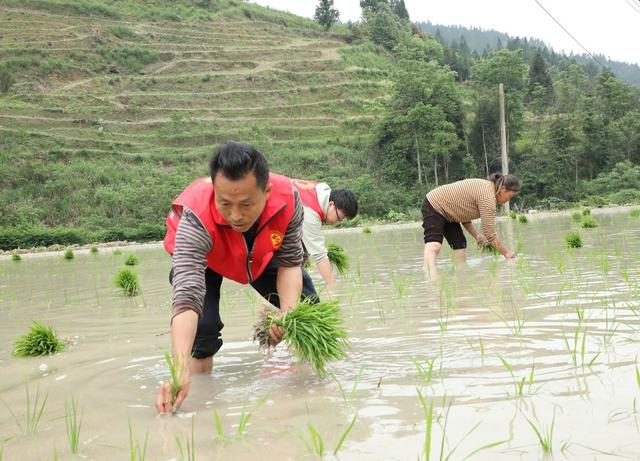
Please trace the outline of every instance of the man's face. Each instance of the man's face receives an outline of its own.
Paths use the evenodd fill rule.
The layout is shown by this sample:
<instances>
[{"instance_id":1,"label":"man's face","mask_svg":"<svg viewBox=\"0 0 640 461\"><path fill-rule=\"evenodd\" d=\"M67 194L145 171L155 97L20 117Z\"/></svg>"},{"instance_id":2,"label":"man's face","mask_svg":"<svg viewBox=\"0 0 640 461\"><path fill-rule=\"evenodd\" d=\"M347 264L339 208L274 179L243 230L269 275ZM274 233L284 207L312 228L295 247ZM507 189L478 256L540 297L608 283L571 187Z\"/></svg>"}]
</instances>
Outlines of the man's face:
<instances>
[{"instance_id":1,"label":"man's face","mask_svg":"<svg viewBox=\"0 0 640 461\"><path fill-rule=\"evenodd\" d=\"M334 202L330 200L329 204L327 214L325 218L325 224L337 224L343 221L346 217L343 211L337 208Z\"/></svg>"},{"instance_id":2,"label":"man's face","mask_svg":"<svg viewBox=\"0 0 640 461\"><path fill-rule=\"evenodd\" d=\"M234 231L241 232L247 232L259 218L264 208L271 189L271 184L268 183L264 191L258 185L254 173L250 172L243 177L237 180L233 180L229 179L219 172L214 179L213 185L215 192L215 204L216 208L224 218L231 226Z\"/></svg>"}]
</instances>

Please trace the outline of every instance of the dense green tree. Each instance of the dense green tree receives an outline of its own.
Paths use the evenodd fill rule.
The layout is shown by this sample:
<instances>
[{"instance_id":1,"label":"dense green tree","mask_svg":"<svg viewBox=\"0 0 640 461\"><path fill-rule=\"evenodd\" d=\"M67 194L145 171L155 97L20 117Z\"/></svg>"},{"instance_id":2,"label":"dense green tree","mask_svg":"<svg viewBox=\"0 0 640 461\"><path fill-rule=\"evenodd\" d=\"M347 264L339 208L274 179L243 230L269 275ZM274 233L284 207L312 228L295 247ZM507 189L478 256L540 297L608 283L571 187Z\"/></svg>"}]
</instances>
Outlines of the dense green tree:
<instances>
[{"instance_id":1,"label":"dense green tree","mask_svg":"<svg viewBox=\"0 0 640 461\"><path fill-rule=\"evenodd\" d=\"M401 44L410 31L408 24L393 14L388 5L385 4L380 6L376 12L368 13L365 15L368 38L375 43L382 46L391 52L397 46Z\"/></svg>"},{"instance_id":2,"label":"dense green tree","mask_svg":"<svg viewBox=\"0 0 640 461\"><path fill-rule=\"evenodd\" d=\"M369 13L377 13L382 6L389 6L389 0L360 0L360 6L364 14Z\"/></svg>"},{"instance_id":3,"label":"dense green tree","mask_svg":"<svg viewBox=\"0 0 640 461\"><path fill-rule=\"evenodd\" d=\"M410 17L408 12L406 8L404 0L391 0L391 4L392 10L397 16L404 20L409 21Z\"/></svg>"},{"instance_id":4,"label":"dense green tree","mask_svg":"<svg viewBox=\"0 0 640 461\"><path fill-rule=\"evenodd\" d=\"M552 105L554 101L554 89L552 80L547 69L547 65L543 57L541 52L538 51L533 58L529 66L529 71L527 91L526 97L528 102L539 107L547 107Z\"/></svg>"},{"instance_id":5,"label":"dense green tree","mask_svg":"<svg viewBox=\"0 0 640 461\"><path fill-rule=\"evenodd\" d=\"M339 17L339 11L334 8L334 4L333 0L319 0L315 10L314 19L328 31L334 23L336 23Z\"/></svg>"}]
</instances>

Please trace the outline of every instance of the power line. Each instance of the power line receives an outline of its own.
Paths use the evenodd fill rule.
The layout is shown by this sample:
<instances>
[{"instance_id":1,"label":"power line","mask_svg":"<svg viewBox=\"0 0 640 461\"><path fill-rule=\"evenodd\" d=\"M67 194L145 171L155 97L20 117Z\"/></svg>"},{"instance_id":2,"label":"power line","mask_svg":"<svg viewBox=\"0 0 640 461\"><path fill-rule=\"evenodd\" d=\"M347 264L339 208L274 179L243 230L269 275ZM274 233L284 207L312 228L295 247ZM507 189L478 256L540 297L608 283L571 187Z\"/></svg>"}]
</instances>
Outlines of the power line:
<instances>
[{"instance_id":1,"label":"power line","mask_svg":"<svg viewBox=\"0 0 640 461\"><path fill-rule=\"evenodd\" d=\"M605 70L609 71L609 69L605 66L585 47L550 13L538 0L534 0L543 11L555 22L585 51L589 56Z\"/></svg>"},{"instance_id":2,"label":"power line","mask_svg":"<svg viewBox=\"0 0 640 461\"><path fill-rule=\"evenodd\" d=\"M625 0L626 3L635 11L639 13L640 13L640 4L636 4L633 0Z\"/></svg>"}]
</instances>

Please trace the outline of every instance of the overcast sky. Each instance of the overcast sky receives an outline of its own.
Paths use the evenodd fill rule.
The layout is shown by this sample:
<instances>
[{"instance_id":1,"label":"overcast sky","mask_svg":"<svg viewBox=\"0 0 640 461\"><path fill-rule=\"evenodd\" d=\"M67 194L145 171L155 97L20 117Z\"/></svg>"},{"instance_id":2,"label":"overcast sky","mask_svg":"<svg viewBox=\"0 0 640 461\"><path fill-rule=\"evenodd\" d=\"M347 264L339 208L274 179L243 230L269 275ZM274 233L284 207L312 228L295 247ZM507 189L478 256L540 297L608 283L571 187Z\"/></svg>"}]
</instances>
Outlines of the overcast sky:
<instances>
[{"instance_id":1,"label":"overcast sky","mask_svg":"<svg viewBox=\"0 0 640 461\"><path fill-rule=\"evenodd\" d=\"M557 51L584 53L583 49L552 20L534 0L404 0L412 21L430 21L438 24L472 26L504 32L512 36L533 37L541 39ZM612 59L640 64L640 0L537 0L592 54L604 54ZM312 17L318 0L251 0L256 3L277 9L289 11L300 16ZM361 14L358 0L334 0L334 6L340 11L340 21L357 21Z\"/></svg>"}]
</instances>

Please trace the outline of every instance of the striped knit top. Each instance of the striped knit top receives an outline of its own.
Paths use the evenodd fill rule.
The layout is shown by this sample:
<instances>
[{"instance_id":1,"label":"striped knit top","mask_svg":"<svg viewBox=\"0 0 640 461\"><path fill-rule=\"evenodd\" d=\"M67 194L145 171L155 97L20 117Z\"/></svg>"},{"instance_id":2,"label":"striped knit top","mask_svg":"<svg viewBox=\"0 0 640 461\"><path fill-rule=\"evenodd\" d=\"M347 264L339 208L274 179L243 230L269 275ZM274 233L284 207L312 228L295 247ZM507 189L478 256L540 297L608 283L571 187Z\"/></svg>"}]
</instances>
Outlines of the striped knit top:
<instances>
[{"instance_id":1,"label":"striped knit top","mask_svg":"<svg viewBox=\"0 0 640 461\"><path fill-rule=\"evenodd\" d=\"M493 246L497 246L498 239L495 228L496 208L496 199L494 183L484 179L467 179L440 186L430 191L426 196L433 208L449 222L467 223L475 219L481 218L482 233Z\"/></svg>"},{"instance_id":2,"label":"striped knit top","mask_svg":"<svg viewBox=\"0 0 640 461\"><path fill-rule=\"evenodd\" d=\"M205 273L207 266L206 257L213 245L210 235L198 218L192 211L185 207L176 234L176 242L171 262L173 271L173 317L187 310L193 310L201 317L206 290ZM287 267L302 266L303 262L302 231L303 207L298 191L294 189L294 213L288 226L280 249L274 252L273 260L278 266Z\"/></svg>"}]
</instances>

